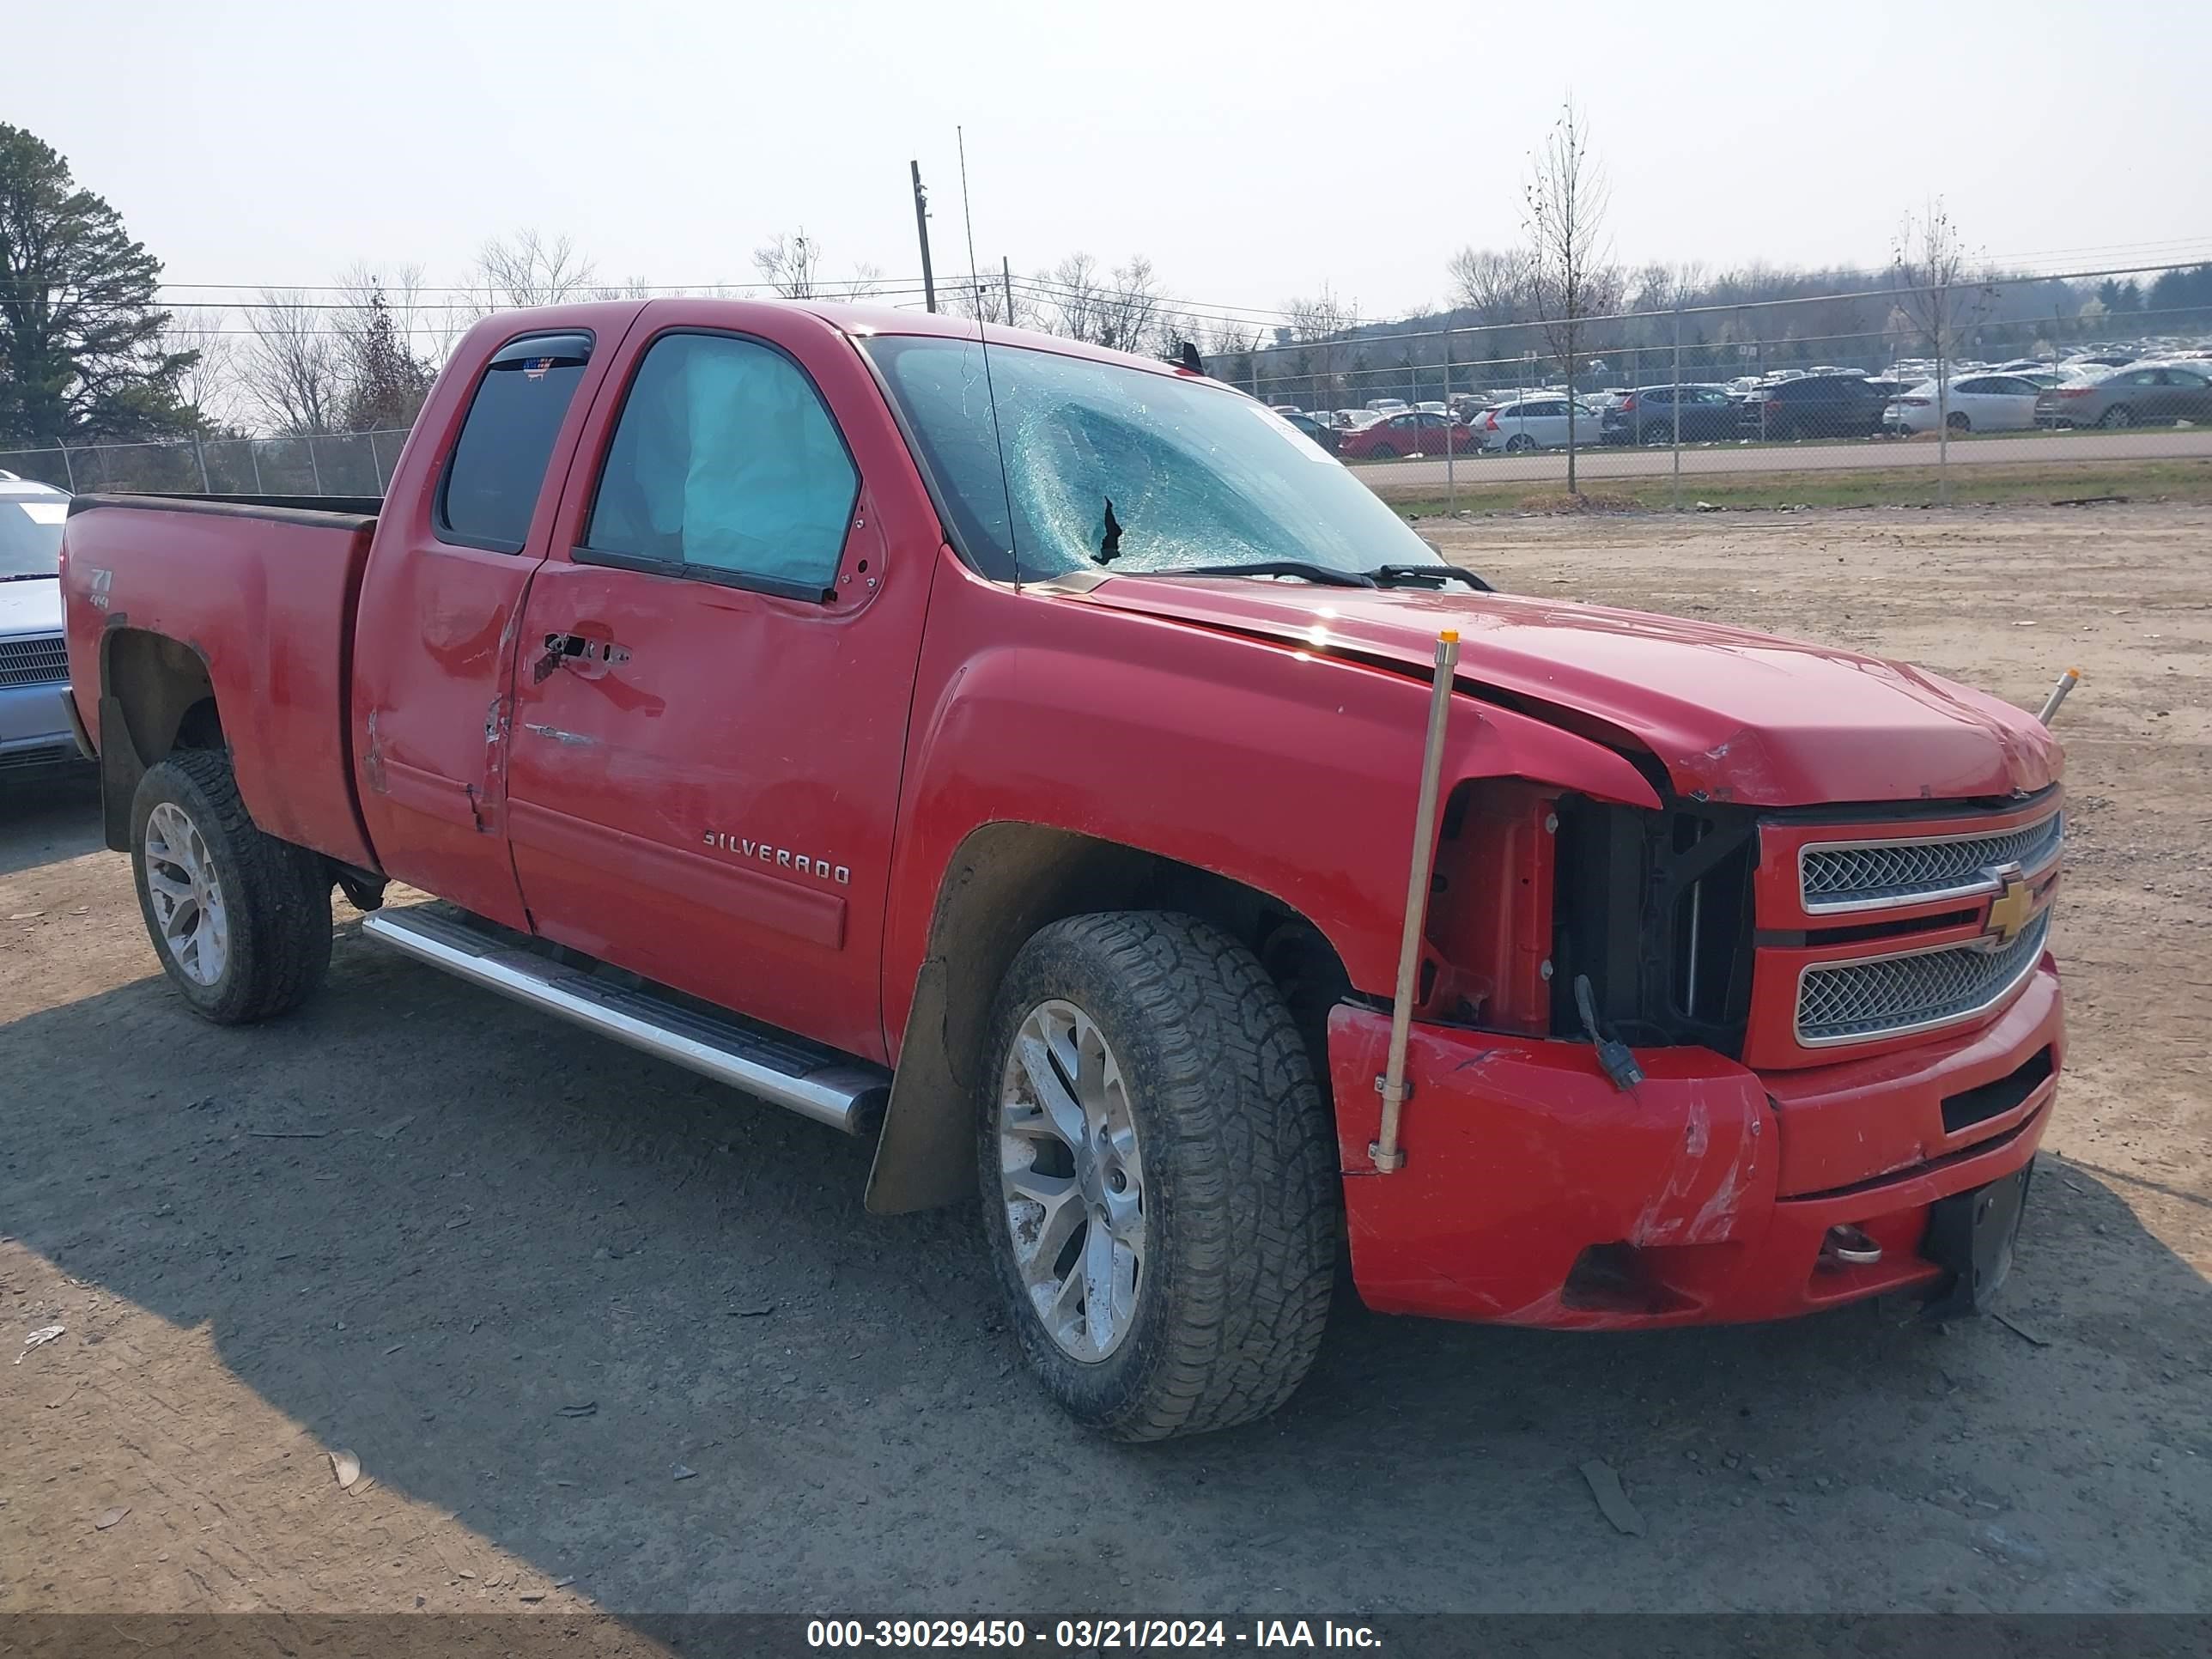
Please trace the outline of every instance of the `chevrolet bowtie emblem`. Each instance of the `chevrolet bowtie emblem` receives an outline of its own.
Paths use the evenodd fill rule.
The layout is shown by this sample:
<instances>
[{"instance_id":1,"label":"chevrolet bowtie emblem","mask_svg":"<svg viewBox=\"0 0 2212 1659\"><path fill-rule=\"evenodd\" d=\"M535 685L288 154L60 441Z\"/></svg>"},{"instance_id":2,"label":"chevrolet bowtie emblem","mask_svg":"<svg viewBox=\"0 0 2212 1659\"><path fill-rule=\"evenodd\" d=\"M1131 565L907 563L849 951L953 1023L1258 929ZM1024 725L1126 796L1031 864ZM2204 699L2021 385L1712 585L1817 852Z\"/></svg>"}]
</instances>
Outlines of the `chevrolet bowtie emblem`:
<instances>
[{"instance_id":1,"label":"chevrolet bowtie emblem","mask_svg":"<svg viewBox=\"0 0 2212 1659\"><path fill-rule=\"evenodd\" d=\"M2017 865L2004 866L1990 872L2001 884L2000 892L1990 902L1988 913L1989 932L1999 945L2009 945L2031 921L2034 908L2033 890Z\"/></svg>"}]
</instances>

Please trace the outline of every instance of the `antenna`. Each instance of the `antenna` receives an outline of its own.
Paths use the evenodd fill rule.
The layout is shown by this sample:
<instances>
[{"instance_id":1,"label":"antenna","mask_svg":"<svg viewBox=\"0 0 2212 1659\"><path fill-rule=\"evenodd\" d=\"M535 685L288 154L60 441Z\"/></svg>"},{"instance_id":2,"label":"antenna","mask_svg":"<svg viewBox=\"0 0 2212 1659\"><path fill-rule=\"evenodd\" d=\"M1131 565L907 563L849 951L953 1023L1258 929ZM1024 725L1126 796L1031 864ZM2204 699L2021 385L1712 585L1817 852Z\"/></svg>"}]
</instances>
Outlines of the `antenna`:
<instances>
[{"instance_id":1,"label":"antenna","mask_svg":"<svg viewBox=\"0 0 2212 1659\"><path fill-rule=\"evenodd\" d=\"M993 440L998 459L1014 588L1018 596L1022 584L1018 545L1002 434L989 362L988 332L981 283L977 280L964 148L964 127L956 125L961 176L963 216L970 261L970 288L974 298L978 340L991 414Z\"/></svg>"},{"instance_id":2,"label":"antenna","mask_svg":"<svg viewBox=\"0 0 2212 1659\"><path fill-rule=\"evenodd\" d=\"M958 149L965 233L970 262L970 288L975 301L979 323L983 319L982 286L978 276L964 149L964 127L956 125L956 137Z\"/></svg>"}]
</instances>

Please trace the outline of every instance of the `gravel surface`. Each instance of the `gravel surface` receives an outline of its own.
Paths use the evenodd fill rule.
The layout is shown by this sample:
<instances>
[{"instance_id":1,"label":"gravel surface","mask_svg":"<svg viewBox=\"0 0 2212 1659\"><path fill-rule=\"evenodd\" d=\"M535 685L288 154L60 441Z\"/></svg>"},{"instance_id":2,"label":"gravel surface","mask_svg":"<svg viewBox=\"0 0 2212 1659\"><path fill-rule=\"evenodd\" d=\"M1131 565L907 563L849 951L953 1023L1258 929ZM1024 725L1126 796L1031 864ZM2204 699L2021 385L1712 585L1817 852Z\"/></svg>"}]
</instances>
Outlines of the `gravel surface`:
<instances>
[{"instance_id":1,"label":"gravel surface","mask_svg":"<svg viewBox=\"0 0 2212 1659\"><path fill-rule=\"evenodd\" d=\"M862 1212L863 1147L493 999L366 942L343 904L331 988L301 1015L258 1030L216 1030L189 1018L154 965L122 858L100 849L89 789L15 790L0 807L0 1610L554 1610L1158 1613L1465 1609L2203 1609L2212 1606L2212 785L2206 510L2102 508L1471 521L1422 527L1510 588L1711 616L1908 656L2032 706L2069 661L2087 675L2064 715L2075 832L2057 946L2069 975L2073 1058L2000 1320L1935 1328L1895 1302L1780 1326L1623 1337L1557 1335L1375 1318L1341 1293L1320 1363L1288 1408L1249 1429L1140 1449L1091 1441L1062 1425L1015 1360L968 1212L874 1220ZM1598 1503L1609 1472L1644 1530L1625 1532Z\"/></svg>"}]
</instances>

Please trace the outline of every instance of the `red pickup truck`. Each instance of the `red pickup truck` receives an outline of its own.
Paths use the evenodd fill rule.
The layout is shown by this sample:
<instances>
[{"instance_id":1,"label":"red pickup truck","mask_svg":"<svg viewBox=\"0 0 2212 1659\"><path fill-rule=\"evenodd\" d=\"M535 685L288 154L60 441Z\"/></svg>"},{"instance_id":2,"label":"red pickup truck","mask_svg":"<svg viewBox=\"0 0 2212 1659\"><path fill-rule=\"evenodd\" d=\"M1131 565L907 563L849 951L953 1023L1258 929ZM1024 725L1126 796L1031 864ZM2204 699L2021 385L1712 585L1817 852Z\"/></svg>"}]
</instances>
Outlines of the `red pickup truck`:
<instances>
[{"instance_id":1,"label":"red pickup truck","mask_svg":"<svg viewBox=\"0 0 2212 1659\"><path fill-rule=\"evenodd\" d=\"M915 313L673 298L501 313L474 328L433 391L382 500L80 496L63 546L73 702L102 768L107 843L130 854L156 954L191 1006L219 1023L289 1010L325 976L333 884L369 915L363 931L464 978L874 1141L872 1210L977 1201L1019 1341L1050 1391L1080 1420L1132 1440L1220 1427L1268 1412L1293 1391L1320 1343L1342 1248L1361 1297L1389 1312L1592 1330L1770 1319L1910 1289L1948 1311L1981 1308L2004 1274L2063 1051L2060 989L2046 937L2063 837L2059 748L2035 717L1908 666L1708 624L1501 594L1446 563L1336 461L1200 370ZM379 909L389 880L441 902Z\"/></svg>"}]
</instances>

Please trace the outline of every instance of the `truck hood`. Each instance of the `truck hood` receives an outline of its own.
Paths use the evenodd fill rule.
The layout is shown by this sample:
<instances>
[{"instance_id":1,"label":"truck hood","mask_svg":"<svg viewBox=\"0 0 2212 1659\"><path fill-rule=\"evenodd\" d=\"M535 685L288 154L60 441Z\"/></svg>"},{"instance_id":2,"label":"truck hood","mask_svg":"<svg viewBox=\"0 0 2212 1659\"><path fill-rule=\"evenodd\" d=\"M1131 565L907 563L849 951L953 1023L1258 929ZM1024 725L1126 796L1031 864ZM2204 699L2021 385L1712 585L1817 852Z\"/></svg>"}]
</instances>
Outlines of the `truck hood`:
<instances>
[{"instance_id":1,"label":"truck hood","mask_svg":"<svg viewBox=\"0 0 2212 1659\"><path fill-rule=\"evenodd\" d=\"M33 577L28 579L0 581L0 637L28 634L49 634L61 631L64 623L58 579Z\"/></svg>"},{"instance_id":2,"label":"truck hood","mask_svg":"<svg viewBox=\"0 0 2212 1659\"><path fill-rule=\"evenodd\" d=\"M1457 628L1462 638L1458 685L1591 736L1626 738L1656 757L1682 795L1772 806L2000 796L2037 792L2058 777L2063 751L2045 726L2021 708L1906 665L1729 627L1614 609L1453 590L1352 590L1258 579L1150 578L1133 574L1102 581L1083 601L1428 674L1439 630Z\"/></svg>"}]
</instances>

